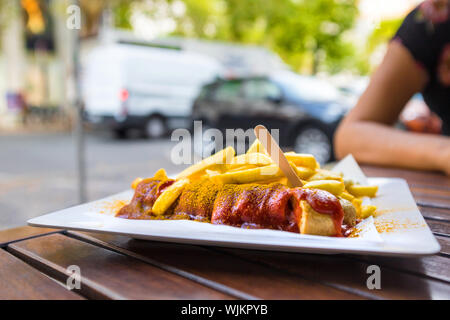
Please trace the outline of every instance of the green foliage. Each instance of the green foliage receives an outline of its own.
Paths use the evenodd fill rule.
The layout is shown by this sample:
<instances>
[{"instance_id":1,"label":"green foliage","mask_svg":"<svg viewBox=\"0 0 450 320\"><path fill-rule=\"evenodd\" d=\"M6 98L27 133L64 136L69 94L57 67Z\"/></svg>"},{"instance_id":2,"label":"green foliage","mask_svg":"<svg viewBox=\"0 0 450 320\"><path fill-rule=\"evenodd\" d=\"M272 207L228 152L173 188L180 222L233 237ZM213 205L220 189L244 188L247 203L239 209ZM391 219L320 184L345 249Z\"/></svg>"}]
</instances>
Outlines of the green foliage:
<instances>
[{"instance_id":1,"label":"green foliage","mask_svg":"<svg viewBox=\"0 0 450 320\"><path fill-rule=\"evenodd\" d=\"M374 66L369 63L371 57L378 48L383 45L387 44L394 35L400 26L403 20L401 17L397 19L392 19L381 21L377 27L373 31L367 39L365 47L361 51L355 58L355 64L356 68L360 74L367 74L371 72Z\"/></svg>"},{"instance_id":2,"label":"green foliage","mask_svg":"<svg viewBox=\"0 0 450 320\"><path fill-rule=\"evenodd\" d=\"M314 73L321 70L332 72L337 72L343 69L358 69L353 46L344 39L345 32L353 27L357 13L357 0L169 0L165 0L169 7L178 1L184 2L185 11L182 16L171 15L176 22L174 35L226 41L248 44L262 45L278 53L286 63L290 64L294 70ZM129 21L124 23L125 9L115 10L119 26L130 25ZM145 2L159 3L164 0L153 0ZM157 18L150 11L149 16Z\"/></svg>"},{"instance_id":3,"label":"green foliage","mask_svg":"<svg viewBox=\"0 0 450 320\"><path fill-rule=\"evenodd\" d=\"M122 29L130 30L132 29L131 18L132 9L133 1L121 0L110 0L109 5L112 11L114 17L114 21L115 27Z\"/></svg>"},{"instance_id":4,"label":"green foliage","mask_svg":"<svg viewBox=\"0 0 450 320\"><path fill-rule=\"evenodd\" d=\"M379 45L387 42L393 37L403 21L402 17L398 19L393 19L381 21L379 25L372 33L369 37L367 41L367 45L366 49L369 54L373 52Z\"/></svg>"},{"instance_id":5,"label":"green foliage","mask_svg":"<svg viewBox=\"0 0 450 320\"><path fill-rule=\"evenodd\" d=\"M15 16L19 13L13 2L15 0L4 0L0 1L0 38L2 37L4 32L8 25ZM1 46L1 42L0 40L0 44Z\"/></svg>"},{"instance_id":6,"label":"green foliage","mask_svg":"<svg viewBox=\"0 0 450 320\"><path fill-rule=\"evenodd\" d=\"M121 29L132 29L132 26L130 21L131 13L131 7L128 2L124 1L116 1L116 2L113 7L114 18L115 26Z\"/></svg>"}]
</instances>

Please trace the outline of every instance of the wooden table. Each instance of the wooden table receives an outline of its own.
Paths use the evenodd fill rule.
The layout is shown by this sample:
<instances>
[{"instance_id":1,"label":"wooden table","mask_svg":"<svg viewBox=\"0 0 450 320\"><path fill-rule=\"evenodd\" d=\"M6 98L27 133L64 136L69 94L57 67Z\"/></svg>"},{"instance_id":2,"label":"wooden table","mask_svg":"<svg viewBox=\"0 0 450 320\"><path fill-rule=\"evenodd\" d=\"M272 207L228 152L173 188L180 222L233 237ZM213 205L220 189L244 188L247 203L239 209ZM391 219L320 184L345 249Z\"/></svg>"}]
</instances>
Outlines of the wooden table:
<instances>
[{"instance_id":1,"label":"wooden table","mask_svg":"<svg viewBox=\"0 0 450 320\"><path fill-rule=\"evenodd\" d=\"M174 244L134 240L125 237L26 227L17 228L0 232L0 299L7 299L328 299L450 299L450 179L438 174L365 166L364 171L369 176L401 177L407 180L418 205L429 226L442 246L440 254L421 258L394 258L347 255L320 255L270 252ZM64 287L67 277L66 268L72 264L80 267L82 276L81 289L69 291ZM373 263L381 267L381 290L367 288L367 267Z\"/></svg>"}]
</instances>

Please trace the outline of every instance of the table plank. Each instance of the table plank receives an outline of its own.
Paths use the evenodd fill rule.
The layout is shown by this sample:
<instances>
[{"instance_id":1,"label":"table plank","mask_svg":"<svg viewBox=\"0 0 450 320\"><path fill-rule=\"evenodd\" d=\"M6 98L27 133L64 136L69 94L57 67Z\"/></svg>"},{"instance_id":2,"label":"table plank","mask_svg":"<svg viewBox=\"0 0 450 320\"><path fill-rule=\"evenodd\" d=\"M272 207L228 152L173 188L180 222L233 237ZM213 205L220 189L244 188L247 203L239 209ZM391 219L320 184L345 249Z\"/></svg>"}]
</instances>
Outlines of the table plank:
<instances>
[{"instance_id":1,"label":"table plank","mask_svg":"<svg viewBox=\"0 0 450 320\"><path fill-rule=\"evenodd\" d=\"M0 249L0 300L34 299L32 300L63 299L78 300L83 298L77 294L68 290L53 280L47 277L38 271L2 249Z\"/></svg>"},{"instance_id":2,"label":"table plank","mask_svg":"<svg viewBox=\"0 0 450 320\"><path fill-rule=\"evenodd\" d=\"M422 299L429 298L428 287L435 289L434 294L439 297L441 292L445 290L445 286L437 282L422 279L409 275L404 275L400 272L390 270L382 272L387 274L389 281L389 286L397 290L393 292L388 292L382 291L381 294L368 289L365 284L366 271L368 264L354 261L335 256L331 257L327 256L264 252L260 251L228 249L214 249L217 250L225 250L225 253L232 254L238 252L243 253L238 257L245 260L248 259L248 253L257 254L269 259L271 263L265 264L271 267L281 268L281 270L290 273L295 269L295 274L303 278L312 279L321 283L325 283L331 287L338 288L370 297L391 298L403 298L405 295L412 299ZM133 252L148 254L152 251L154 256L160 257L161 253L156 250L151 251L147 248L164 245L156 242L131 240L125 237L117 237L109 235L93 234L88 235L112 245L121 247ZM415 291L411 290L411 284L417 282L419 289L422 283L423 291ZM260 264L260 259L250 260ZM197 259L193 259L192 264L196 263ZM355 274L360 274L360 278L355 277ZM176 257L177 253L172 253ZM195 265L190 267L195 269Z\"/></svg>"},{"instance_id":3,"label":"table plank","mask_svg":"<svg viewBox=\"0 0 450 320\"><path fill-rule=\"evenodd\" d=\"M132 258L59 234L53 234L9 244L7 250L48 275L63 282L67 279L66 269L71 265L78 265L81 271L81 294L92 299L100 298L105 299L226 299L233 298L228 295L209 288L187 279L160 269Z\"/></svg>"},{"instance_id":4,"label":"table plank","mask_svg":"<svg viewBox=\"0 0 450 320\"><path fill-rule=\"evenodd\" d=\"M417 195L426 196L430 197L430 199L434 198L443 199L450 199L450 190L443 189L439 189L439 187L425 187L418 185L420 186L411 186L410 188L414 196L416 193Z\"/></svg>"},{"instance_id":5,"label":"table plank","mask_svg":"<svg viewBox=\"0 0 450 320\"><path fill-rule=\"evenodd\" d=\"M197 246L139 240L135 240L122 236L75 232L69 232L68 234L112 249L149 263L169 265L207 279L246 293L257 298L268 299L361 299L362 296L349 290L344 291L306 279L299 274L293 274L282 272L228 255Z\"/></svg>"},{"instance_id":6,"label":"table plank","mask_svg":"<svg viewBox=\"0 0 450 320\"><path fill-rule=\"evenodd\" d=\"M421 276L425 276L450 283L450 260L448 257L439 255L430 256L419 258L408 258L382 257L365 257L364 260L374 264L391 268L403 272L407 272ZM447 284L449 291L447 299L450 299L450 285ZM357 257L358 260L361 257Z\"/></svg>"},{"instance_id":7,"label":"table plank","mask_svg":"<svg viewBox=\"0 0 450 320\"><path fill-rule=\"evenodd\" d=\"M449 198L445 198L431 197L430 196L421 194L413 193L413 196L417 204L423 207L435 208L440 209L445 209L450 210L450 196Z\"/></svg>"},{"instance_id":8,"label":"table plank","mask_svg":"<svg viewBox=\"0 0 450 320\"><path fill-rule=\"evenodd\" d=\"M419 206L420 211L424 217L430 219L443 221L450 222L450 210L446 209L431 208L427 207L423 207Z\"/></svg>"},{"instance_id":9,"label":"table plank","mask_svg":"<svg viewBox=\"0 0 450 320\"><path fill-rule=\"evenodd\" d=\"M392 168L377 166L366 165L362 165L361 167L363 171L367 176L372 177L391 177L402 178L406 180L411 187L420 187L436 189L443 190L447 191L450 190L450 178L441 173L422 171L417 171L405 169L397 168Z\"/></svg>"},{"instance_id":10,"label":"table plank","mask_svg":"<svg viewBox=\"0 0 450 320\"><path fill-rule=\"evenodd\" d=\"M446 209L446 210L450 209L450 205L441 201L432 200L432 201L420 199L421 198L415 198L416 204L422 207L426 207L440 209Z\"/></svg>"},{"instance_id":11,"label":"table plank","mask_svg":"<svg viewBox=\"0 0 450 320\"><path fill-rule=\"evenodd\" d=\"M237 255L245 259L258 262L265 265L295 273L301 273L308 278L338 286L343 286L352 288L361 292L366 292L374 296L385 299L437 299L450 297L450 286L442 282L405 273L381 266L381 284L382 290L369 290L366 285L367 277L368 279L367 267L373 263L355 259L351 256L337 256L287 253L277 252L268 252L252 250L232 249L219 249L227 252L232 255Z\"/></svg>"},{"instance_id":12,"label":"table plank","mask_svg":"<svg viewBox=\"0 0 450 320\"><path fill-rule=\"evenodd\" d=\"M441 249L440 254L445 256L450 257L450 238L448 237L436 236L436 238L440 244L441 245Z\"/></svg>"},{"instance_id":13,"label":"table plank","mask_svg":"<svg viewBox=\"0 0 450 320\"><path fill-rule=\"evenodd\" d=\"M26 226L22 226L24 227L19 227L0 231L0 246L4 246L6 243L17 240L22 239L28 238L40 235L58 232L61 230L52 229L48 228L41 228Z\"/></svg>"},{"instance_id":14,"label":"table plank","mask_svg":"<svg viewBox=\"0 0 450 320\"><path fill-rule=\"evenodd\" d=\"M450 223L446 222L438 221L434 220L426 219L426 221L432 232L436 235L450 237Z\"/></svg>"}]
</instances>

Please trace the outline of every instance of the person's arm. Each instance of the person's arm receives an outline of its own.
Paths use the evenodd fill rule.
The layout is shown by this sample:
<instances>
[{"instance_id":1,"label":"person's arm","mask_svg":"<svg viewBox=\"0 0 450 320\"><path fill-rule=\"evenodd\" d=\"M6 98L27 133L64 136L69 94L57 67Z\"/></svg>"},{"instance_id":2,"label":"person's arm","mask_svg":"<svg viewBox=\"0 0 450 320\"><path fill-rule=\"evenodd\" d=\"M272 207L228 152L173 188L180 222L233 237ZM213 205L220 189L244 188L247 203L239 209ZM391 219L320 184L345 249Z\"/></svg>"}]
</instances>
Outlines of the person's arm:
<instances>
[{"instance_id":1,"label":"person's arm","mask_svg":"<svg viewBox=\"0 0 450 320\"><path fill-rule=\"evenodd\" d=\"M421 91L427 82L427 72L417 64L406 48L399 41L392 41L382 63L372 77L368 87L361 97L356 105L341 123L335 135L335 149L337 158L341 158L350 153L359 161L363 163L396 166L418 169L443 171L450 175L450 139L446 137L426 134L406 132L392 127L408 100L416 93Z\"/></svg>"}]
</instances>

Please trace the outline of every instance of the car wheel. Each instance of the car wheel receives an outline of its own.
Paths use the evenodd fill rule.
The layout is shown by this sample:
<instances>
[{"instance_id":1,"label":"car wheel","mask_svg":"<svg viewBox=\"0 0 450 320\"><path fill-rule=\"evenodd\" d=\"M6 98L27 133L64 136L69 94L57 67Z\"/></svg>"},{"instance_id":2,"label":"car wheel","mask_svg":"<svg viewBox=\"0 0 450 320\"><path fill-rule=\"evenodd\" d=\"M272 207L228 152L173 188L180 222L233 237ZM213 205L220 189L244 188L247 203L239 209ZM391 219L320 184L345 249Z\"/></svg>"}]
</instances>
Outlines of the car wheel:
<instances>
[{"instance_id":1,"label":"car wheel","mask_svg":"<svg viewBox=\"0 0 450 320\"><path fill-rule=\"evenodd\" d=\"M294 148L295 152L300 153L306 153L314 155L316 159L319 163L323 164L331 160L333 155L331 139L325 131L320 128L311 126L303 129L299 131L294 141Z\"/></svg>"},{"instance_id":2,"label":"car wheel","mask_svg":"<svg viewBox=\"0 0 450 320\"><path fill-rule=\"evenodd\" d=\"M146 136L150 138L159 138L163 136L167 133L167 127L165 119L161 117L157 116L151 116L147 121L144 128Z\"/></svg>"}]
</instances>

